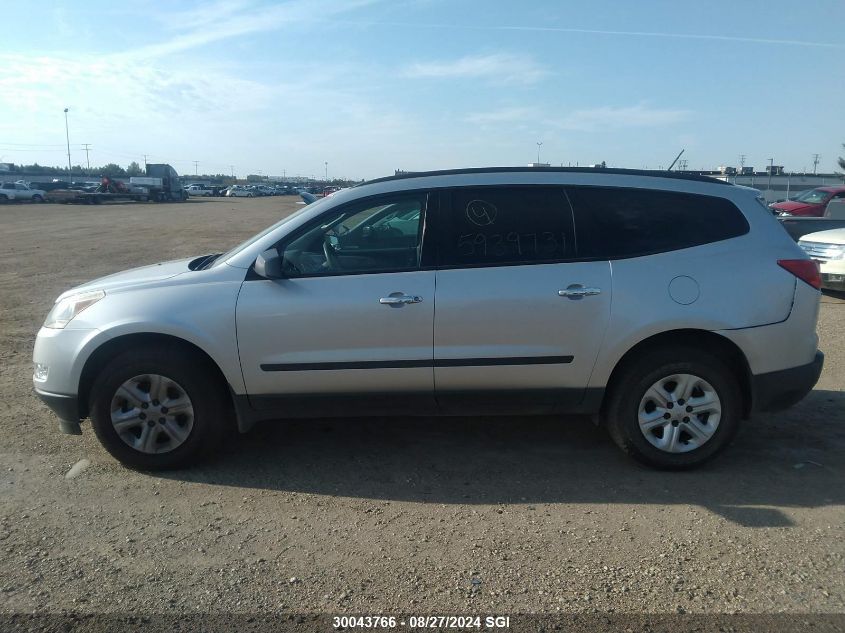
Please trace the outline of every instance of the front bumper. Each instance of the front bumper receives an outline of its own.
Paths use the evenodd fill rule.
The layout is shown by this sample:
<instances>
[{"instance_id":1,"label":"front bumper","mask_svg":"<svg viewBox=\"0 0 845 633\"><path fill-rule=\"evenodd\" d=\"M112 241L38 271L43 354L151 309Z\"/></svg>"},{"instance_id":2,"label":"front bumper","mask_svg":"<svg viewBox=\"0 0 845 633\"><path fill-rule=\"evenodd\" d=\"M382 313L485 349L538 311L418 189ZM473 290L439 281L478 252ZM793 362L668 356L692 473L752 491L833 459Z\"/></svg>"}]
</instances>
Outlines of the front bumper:
<instances>
[{"instance_id":1,"label":"front bumper","mask_svg":"<svg viewBox=\"0 0 845 633\"><path fill-rule=\"evenodd\" d=\"M78 398L74 395L56 394L48 392L42 391L36 388L35 391L37 396L59 417L61 431L67 434L82 434L79 426L80 416Z\"/></svg>"},{"instance_id":2,"label":"front bumper","mask_svg":"<svg viewBox=\"0 0 845 633\"><path fill-rule=\"evenodd\" d=\"M817 382L822 370L824 362L824 355L821 351L817 351L814 360L809 364L788 369L752 376L752 403L754 412L767 412L781 410L792 406L804 398L813 388Z\"/></svg>"}]
</instances>

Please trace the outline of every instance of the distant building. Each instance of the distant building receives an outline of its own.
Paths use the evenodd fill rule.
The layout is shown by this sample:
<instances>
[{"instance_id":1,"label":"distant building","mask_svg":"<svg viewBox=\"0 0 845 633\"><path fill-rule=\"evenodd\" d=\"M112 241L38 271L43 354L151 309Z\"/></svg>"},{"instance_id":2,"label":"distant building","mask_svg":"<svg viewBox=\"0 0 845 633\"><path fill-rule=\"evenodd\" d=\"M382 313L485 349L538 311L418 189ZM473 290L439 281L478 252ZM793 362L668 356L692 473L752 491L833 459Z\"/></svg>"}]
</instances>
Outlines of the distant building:
<instances>
[{"instance_id":1,"label":"distant building","mask_svg":"<svg viewBox=\"0 0 845 633\"><path fill-rule=\"evenodd\" d=\"M536 168L543 167L550 167L550 163L542 163L534 162L528 164L528 167Z\"/></svg>"},{"instance_id":2,"label":"distant building","mask_svg":"<svg viewBox=\"0 0 845 633\"><path fill-rule=\"evenodd\" d=\"M11 172L14 166L12 163L0 163L0 172Z\"/></svg>"},{"instance_id":3,"label":"distant building","mask_svg":"<svg viewBox=\"0 0 845 633\"><path fill-rule=\"evenodd\" d=\"M793 197L803 191L824 186L838 186L843 184L843 178L836 173L816 174L795 173L785 172L783 166L776 165L771 167L767 166L765 172L754 172L753 167L744 167L740 170L733 167L722 166L716 171L686 172L706 175L738 185L750 187L760 190L763 197L767 202L773 202Z\"/></svg>"}]
</instances>

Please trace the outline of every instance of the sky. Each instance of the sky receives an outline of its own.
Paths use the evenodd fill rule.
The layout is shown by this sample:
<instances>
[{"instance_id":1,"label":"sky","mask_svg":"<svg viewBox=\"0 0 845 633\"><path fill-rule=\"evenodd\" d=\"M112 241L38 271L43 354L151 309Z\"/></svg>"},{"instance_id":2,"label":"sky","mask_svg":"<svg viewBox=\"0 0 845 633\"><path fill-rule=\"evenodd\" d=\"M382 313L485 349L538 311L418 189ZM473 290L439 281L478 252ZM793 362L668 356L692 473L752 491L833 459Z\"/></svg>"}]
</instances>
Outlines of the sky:
<instances>
[{"instance_id":1,"label":"sky","mask_svg":"<svg viewBox=\"0 0 845 633\"><path fill-rule=\"evenodd\" d=\"M844 1L840 0L587 1L325 0L266 2L255 0L169 1L150 0L4 1L0 52L0 162L67 165L64 111L66 107L72 163L85 165L84 143L90 144L90 163L167 162L181 173L233 173L361 179L391 175L395 171L526 164L538 160L555 165L595 164L635 168L666 168L682 148L690 170L740 164L763 169L770 159L792 171L812 170L813 154L820 153L819 172L833 172L845 141Z\"/></svg>"}]
</instances>

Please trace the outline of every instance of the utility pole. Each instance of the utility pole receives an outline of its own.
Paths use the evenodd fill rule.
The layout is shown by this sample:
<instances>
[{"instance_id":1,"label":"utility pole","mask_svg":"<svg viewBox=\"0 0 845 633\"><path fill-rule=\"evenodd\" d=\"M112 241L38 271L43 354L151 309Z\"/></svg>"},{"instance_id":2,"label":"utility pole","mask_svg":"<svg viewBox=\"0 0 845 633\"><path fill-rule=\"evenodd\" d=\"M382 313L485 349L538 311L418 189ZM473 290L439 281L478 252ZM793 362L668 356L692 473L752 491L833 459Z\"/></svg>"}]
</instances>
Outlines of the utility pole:
<instances>
[{"instance_id":1,"label":"utility pole","mask_svg":"<svg viewBox=\"0 0 845 633\"><path fill-rule=\"evenodd\" d=\"M195 176L199 175L198 174L198 162L200 161L191 161L194 163L195 167Z\"/></svg>"},{"instance_id":2,"label":"utility pole","mask_svg":"<svg viewBox=\"0 0 845 633\"><path fill-rule=\"evenodd\" d=\"M542 140L536 143L537 147L537 162L538 166L540 162L540 148L543 144Z\"/></svg>"},{"instance_id":3,"label":"utility pole","mask_svg":"<svg viewBox=\"0 0 845 633\"><path fill-rule=\"evenodd\" d=\"M148 156L149 155L145 154L143 156L145 168L145 172L147 168L147 160Z\"/></svg>"},{"instance_id":4,"label":"utility pole","mask_svg":"<svg viewBox=\"0 0 845 633\"><path fill-rule=\"evenodd\" d=\"M328 163L326 160L325 165L325 181L328 182L328 173L327 169L328 165Z\"/></svg>"},{"instance_id":5,"label":"utility pole","mask_svg":"<svg viewBox=\"0 0 845 633\"><path fill-rule=\"evenodd\" d=\"M234 180L234 165L230 165L231 175Z\"/></svg>"},{"instance_id":6,"label":"utility pole","mask_svg":"<svg viewBox=\"0 0 845 633\"><path fill-rule=\"evenodd\" d=\"M816 175L817 171L817 166L819 162L820 158L820 154L816 153L814 154L813 155L813 174Z\"/></svg>"},{"instance_id":7,"label":"utility pole","mask_svg":"<svg viewBox=\"0 0 845 633\"><path fill-rule=\"evenodd\" d=\"M68 166L68 170L69 180L72 174L71 161L71 157L69 143L68 113L69 108L65 108L64 110L66 126L66 136L67 148Z\"/></svg>"},{"instance_id":8,"label":"utility pole","mask_svg":"<svg viewBox=\"0 0 845 633\"><path fill-rule=\"evenodd\" d=\"M90 144L86 143L84 143L84 150L86 154L86 158L87 168L90 173L90 167L89 150Z\"/></svg>"}]
</instances>

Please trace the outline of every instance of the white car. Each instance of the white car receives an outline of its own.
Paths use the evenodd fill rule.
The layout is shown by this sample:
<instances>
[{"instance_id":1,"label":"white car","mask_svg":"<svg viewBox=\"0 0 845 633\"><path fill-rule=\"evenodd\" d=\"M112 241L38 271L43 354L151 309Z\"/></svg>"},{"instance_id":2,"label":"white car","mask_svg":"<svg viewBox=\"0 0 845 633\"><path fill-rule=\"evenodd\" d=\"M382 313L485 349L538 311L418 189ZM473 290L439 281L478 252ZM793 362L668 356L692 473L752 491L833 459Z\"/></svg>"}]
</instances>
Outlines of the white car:
<instances>
[{"instance_id":1,"label":"white car","mask_svg":"<svg viewBox=\"0 0 845 633\"><path fill-rule=\"evenodd\" d=\"M189 196L194 196L211 197L214 193L212 189L204 185L193 184L185 188L185 190Z\"/></svg>"},{"instance_id":2,"label":"white car","mask_svg":"<svg viewBox=\"0 0 845 633\"><path fill-rule=\"evenodd\" d=\"M228 197L255 197L255 193L253 191L240 186L232 186L228 191L226 195Z\"/></svg>"},{"instance_id":3,"label":"white car","mask_svg":"<svg viewBox=\"0 0 845 633\"><path fill-rule=\"evenodd\" d=\"M28 185L21 183L17 183L5 182L0 185L0 202L6 202L16 200L29 200L33 202L43 202L46 195L45 191L37 189L31 189Z\"/></svg>"},{"instance_id":4,"label":"white car","mask_svg":"<svg viewBox=\"0 0 845 633\"><path fill-rule=\"evenodd\" d=\"M845 228L840 228L811 233L802 237L798 243L810 257L819 264L821 275L821 286L826 289L841 291L845 291Z\"/></svg>"},{"instance_id":5,"label":"white car","mask_svg":"<svg viewBox=\"0 0 845 633\"><path fill-rule=\"evenodd\" d=\"M256 422L300 417L569 414L593 415L625 453L660 468L689 468L711 458L728 445L745 417L794 405L814 387L824 364L815 329L820 300L818 268L769 213L755 190L704 177L672 172L571 168L488 168L415 173L376 180L323 197L226 253L188 258L110 275L70 290L59 296L37 337L33 353L35 391L58 414L64 432L81 433L80 420L87 418L106 449L125 464L145 470L182 467L218 445L231 425L245 432Z\"/></svg>"}]
</instances>

